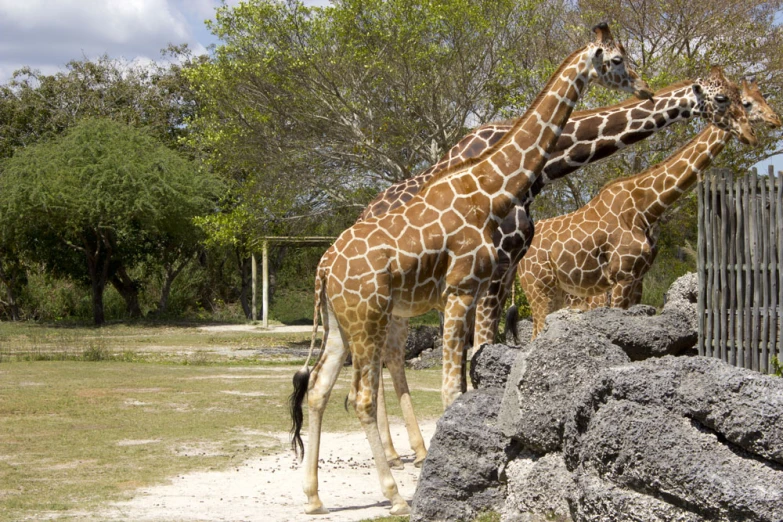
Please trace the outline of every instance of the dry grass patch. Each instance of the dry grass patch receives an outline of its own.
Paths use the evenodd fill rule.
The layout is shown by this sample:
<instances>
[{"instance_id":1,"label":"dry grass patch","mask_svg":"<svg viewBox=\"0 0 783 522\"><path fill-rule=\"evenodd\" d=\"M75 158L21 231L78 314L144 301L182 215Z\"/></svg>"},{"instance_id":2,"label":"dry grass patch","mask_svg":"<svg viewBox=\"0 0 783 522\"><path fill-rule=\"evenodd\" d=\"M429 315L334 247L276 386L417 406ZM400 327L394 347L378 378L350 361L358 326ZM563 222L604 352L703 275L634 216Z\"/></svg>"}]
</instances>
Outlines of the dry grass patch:
<instances>
[{"instance_id":1,"label":"dry grass patch","mask_svg":"<svg viewBox=\"0 0 783 522\"><path fill-rule=\"evenodd\" d=\"M291 377L298 367L230 366L236 362L223 360L209 365L177 365L164 362L98 362L66 361L14 362L0 362L0 520L5 521L56 517L68 518L112 500L128 499L136 488L156 484L187 471L221 469L261 454L283 451L278 435L288 430L290 423L286 400L291 390ZM325 416L325 431L361 430L354 414L343 411L343 401L351 384L349 368L340 377ZM437 391L412 392L419 416L430 419L441 414L440 395ZM440 369L407 373L412 389L439 390ZM391 415L401 416L396 404L390 404ZM386 377L389 398L394 394ZM5 344L12 334L0 337Z\"/></svg>"}]
</instances>

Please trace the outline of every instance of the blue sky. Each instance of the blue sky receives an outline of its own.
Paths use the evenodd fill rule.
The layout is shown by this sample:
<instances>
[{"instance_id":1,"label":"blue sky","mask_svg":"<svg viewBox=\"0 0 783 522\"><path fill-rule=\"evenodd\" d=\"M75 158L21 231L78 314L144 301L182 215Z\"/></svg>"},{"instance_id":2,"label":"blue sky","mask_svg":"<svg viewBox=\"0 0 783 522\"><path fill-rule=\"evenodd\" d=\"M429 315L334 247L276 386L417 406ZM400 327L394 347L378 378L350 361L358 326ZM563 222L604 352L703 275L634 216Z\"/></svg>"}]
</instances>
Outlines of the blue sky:
<instances>
[{"instance_id":1,"label":"blue sky","mask_svg":"<svg viewBox=\"0 0 783 522\"><path fill-rule=\"evenodd\" d=\"M204 20L212 18L217 7L221 5L221 0L0 0L0 84L7 82L14 71L26 64L49 75L63 69L65 64L72 59L93 58L105 53L112 57L123 57L128 60L150 61L161 59L160 51L170 43L188 43L195 52L204 53L209 45L217 42L204 25ZM777 156L758 164L759 169L766 173L768 163L773 163L777 169L783 168L783 157ZM305 5L328 6L328 0L304 0ZM229 5L236 5L240 0L223 0Z\"/></svg>"}]
</instances>

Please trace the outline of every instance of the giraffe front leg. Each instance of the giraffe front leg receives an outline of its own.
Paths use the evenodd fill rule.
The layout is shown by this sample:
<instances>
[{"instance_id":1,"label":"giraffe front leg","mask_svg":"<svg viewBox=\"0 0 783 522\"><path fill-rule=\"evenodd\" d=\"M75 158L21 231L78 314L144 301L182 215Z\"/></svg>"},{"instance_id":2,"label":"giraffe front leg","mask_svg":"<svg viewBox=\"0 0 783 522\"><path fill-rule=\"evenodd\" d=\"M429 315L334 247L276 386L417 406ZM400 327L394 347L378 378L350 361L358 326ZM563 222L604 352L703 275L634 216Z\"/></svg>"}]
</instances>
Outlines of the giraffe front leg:
<instances>
[{"instance_id":1,"label":"giraffe front leg","mask_svg":"<svg viewBox=\"0 0 783 522\"><path fill-rule=\"evenodd\" d=\"M405 345L408 335L408 319L392 317L389 324L387 343L384 354L386 365L390 373L401 408L407 431L411 448L416 454L414 462L414 467L420 467L427 455L427 450L414 413L410 393L404 371L405 353ZM379 409L379 419L381 413Z\"/></svg>"},{"instance_id":2,"label":"giraffe front leg","mask_svg":"<svg viewBox=\"0 0 783 522\"><path fill-rule=\"evenodd\" d=\"M465 348L470 328L475 316L475 296L467 294L452 294L448 298L444 314L443 356L442 397L444 408L450 406L462 392L462 376L465 365Z\"/></svg>"},{"instance_id":3,"label":"giraffe front leg","mask_svg":"<svg viewBox=\"0 0 783 522\"><path fill-rule=\"evenodd\" d=\"M529 248L533 237L534 225L524 206L516 206L514 210L506 217L499 227L493 234L493 242L496 248L498 259L497 264L493 272L489 287L485 295L480 299L476 312L475 330L473 342L473 350L477 349L483 344L490 344L495 342L502 311L514 281L516 268Z\"/></svg>"},{"instance_id":4,"label":"giraffe front leg","mask_svg":"<svg viewBox=\"0 0 783 522\"><path fill-rule=\"evenodd\" d=\"M635 278L624 278L619 280L612 286L611 305L612 308L628 309L631 305L636 291L637 283Z\"/></svg>"},{"instance_id":5,"label":"giraffe front leg","mask_svg":"<svg viewBox=\"0 0 783 522\"><path fill-rule=\"evenodd\" d=\"M378 340L370 343L358 341L353 354L353 385L357 391L356 395L355 410L362 425L371 448L382 491L385 497L392 502L391 515L402 515L409 514L410 510L406 501L401 497L387 461L377 422L377 393L380 373L382 369L381 358L382 341Z\"/></svg>"}]
</instances>

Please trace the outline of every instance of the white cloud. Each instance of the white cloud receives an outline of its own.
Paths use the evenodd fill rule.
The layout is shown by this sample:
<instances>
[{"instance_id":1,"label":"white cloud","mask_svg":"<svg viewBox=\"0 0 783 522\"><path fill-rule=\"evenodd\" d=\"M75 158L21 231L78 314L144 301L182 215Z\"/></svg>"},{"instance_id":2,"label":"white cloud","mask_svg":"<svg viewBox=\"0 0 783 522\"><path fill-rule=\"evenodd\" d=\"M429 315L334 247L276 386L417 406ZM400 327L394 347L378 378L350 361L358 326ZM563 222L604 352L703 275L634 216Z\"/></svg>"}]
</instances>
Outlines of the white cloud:
<instances>
[{"instance_id":1,"label":"white cloud","mask_svg":"<svg viewBox=\"0 0 783 522\"><path fill-rule=\"evenodd\" d=\"M188 42L195 50L203 50L204 46L195 38L192 23L175 2L164 0L61 0L54 1L33 0L0 0L0 83L8 80L11 71L22 65L28 65L46 72L61 66L73 59L93 58L103 53L132 60L138 57L159 57L161 49L172 43Z\"/></svg>"}]
</instances>

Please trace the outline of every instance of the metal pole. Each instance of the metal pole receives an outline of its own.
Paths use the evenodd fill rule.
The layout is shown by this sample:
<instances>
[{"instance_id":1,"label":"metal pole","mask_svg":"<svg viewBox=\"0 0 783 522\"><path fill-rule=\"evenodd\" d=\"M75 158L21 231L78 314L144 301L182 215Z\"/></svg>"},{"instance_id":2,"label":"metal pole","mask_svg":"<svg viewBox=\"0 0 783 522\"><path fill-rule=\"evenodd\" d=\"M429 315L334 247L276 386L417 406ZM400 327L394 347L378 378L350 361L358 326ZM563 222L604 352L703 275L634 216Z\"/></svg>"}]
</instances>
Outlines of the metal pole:
<instances>
[{"instance_id":1,"label":"metal pole","mask_svg":"<svg viewBox=\"0 0 783 522\"><path fill-rule=\"evenodd\" d=\"M268 242L265 240L262 245L262 277L263 281L262 304L263 308L262 313L263 328L268 328L268 307L269 283L268 260Z\"/></svg>"},{"instance_id":2,"label":"metal pole","mask_svg":"<svg viewBox=\"0 0 783 522\"><path fill-rule=\"evenodd\" d=\"M251 266L252 292L251 315L251 320L257 320L257 262L256 257L254 252L251 256Z\"/></svg>"}]
</instances>

